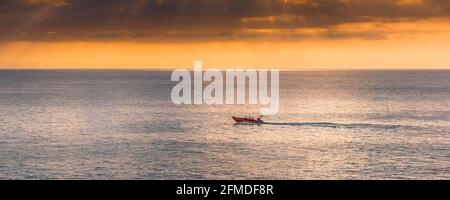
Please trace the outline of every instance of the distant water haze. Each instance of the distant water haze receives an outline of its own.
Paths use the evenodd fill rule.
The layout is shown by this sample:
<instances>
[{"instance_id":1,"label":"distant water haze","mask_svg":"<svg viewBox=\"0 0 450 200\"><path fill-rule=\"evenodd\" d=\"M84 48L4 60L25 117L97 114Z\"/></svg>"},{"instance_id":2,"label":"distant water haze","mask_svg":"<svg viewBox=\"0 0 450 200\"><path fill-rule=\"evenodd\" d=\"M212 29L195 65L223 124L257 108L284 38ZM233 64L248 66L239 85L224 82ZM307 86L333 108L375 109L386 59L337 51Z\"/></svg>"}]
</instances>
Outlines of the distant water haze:
<instances>
[{"instance_id":1,"label":"distant water haze","mask_svg":"<svg viewBox=\"0 0 450 200\"><path fill-rule=\"evenodd\" d=\"M280 71L280 111L278 115L264 117L266 124L252 126L234 124L231 115L257 115L260 107L256 105L174 105L170 98L172 87L177 83L170 81L171 71L111 71L43 70L37 71L5 70L0 72L0 179L450 179L450 70L430 71Z\"/></svg>"}]
</instances>

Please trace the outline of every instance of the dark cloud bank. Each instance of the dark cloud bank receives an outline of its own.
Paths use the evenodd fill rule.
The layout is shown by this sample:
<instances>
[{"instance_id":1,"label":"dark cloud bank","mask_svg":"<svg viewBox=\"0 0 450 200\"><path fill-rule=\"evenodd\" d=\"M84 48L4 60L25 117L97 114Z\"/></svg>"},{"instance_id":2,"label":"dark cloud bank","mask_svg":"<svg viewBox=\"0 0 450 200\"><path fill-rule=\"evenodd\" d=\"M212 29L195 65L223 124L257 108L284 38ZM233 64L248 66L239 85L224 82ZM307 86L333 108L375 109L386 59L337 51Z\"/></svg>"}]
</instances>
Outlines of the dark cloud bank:
<instances>
[{"instance_id":1,"label":"dark cloud bank","mask_svg":"<svg viewBox=\"0 0 450 200\"><path fill-rule=\"evenodd\" d=\"M276 39L301 39L309 36L292 30L300 28L319 28L324 31L315 37L328 38L345 38L354 37L370 39L382 38L383 34L379 32L342 32L334 28L343 23L412 21L436 17L449 17L450 9L450 0L424 0L420 3L410 3L406 0L262 0L103 0L0 0L0 40L51 41L96 40L131 40L154 41L177 40L181 41L206 40L271 38Z\"/></svg>"}]
</instances>

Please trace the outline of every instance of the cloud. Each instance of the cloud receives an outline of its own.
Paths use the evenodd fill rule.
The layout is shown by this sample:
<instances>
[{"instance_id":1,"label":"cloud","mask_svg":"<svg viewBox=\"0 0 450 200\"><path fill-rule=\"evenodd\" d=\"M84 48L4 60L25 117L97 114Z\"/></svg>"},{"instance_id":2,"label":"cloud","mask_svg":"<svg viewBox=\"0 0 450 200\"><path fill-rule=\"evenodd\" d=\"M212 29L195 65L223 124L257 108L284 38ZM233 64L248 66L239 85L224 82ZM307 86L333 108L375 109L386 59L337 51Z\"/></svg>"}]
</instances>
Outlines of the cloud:
<instances>
[{"instance_id":1,"label":"cloud","mask_svg":"<svg viewBox=\"0 0 450 200\"><path fill-rule=\"evenodd\" d=\"M352 38L381 39L385 37L386 32L379 29L367 30L363 32L356 30L338 30L337 26L350 23L390 23L406 21L408 22L433 18L448 18L450 13L450 2L446 0L244 0L132 0L128 1L116 0L1 0L0 5L0 40L51 41L94 40L186 41L199 40L268 39L291 39L320 38L329 39ZM315 36L308 33L317 29L323 30Z\"/></svg>"}]
</instances>

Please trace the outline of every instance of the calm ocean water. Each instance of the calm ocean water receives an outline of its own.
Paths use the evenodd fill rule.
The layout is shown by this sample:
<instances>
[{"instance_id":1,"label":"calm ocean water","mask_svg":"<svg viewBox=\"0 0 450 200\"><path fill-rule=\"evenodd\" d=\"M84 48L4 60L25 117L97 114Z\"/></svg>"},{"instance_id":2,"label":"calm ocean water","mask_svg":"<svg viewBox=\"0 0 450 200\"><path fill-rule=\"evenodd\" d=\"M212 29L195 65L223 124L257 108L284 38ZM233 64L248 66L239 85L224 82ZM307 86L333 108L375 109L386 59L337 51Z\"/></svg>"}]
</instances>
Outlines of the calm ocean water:
<instances>
[{"instance_id":1,"label":"calm ocean water","mask_svg":"<svg viewBox=\"0 0 450 200\"><path fill-rule=\"evenodd\" d=\"M281 72L280 77L280 114L265 118L271 123L258 126L235 125L230 115L258 114L259 107L254 105L173 105L170 99L171 88L177 83L169 81L171 72L103 71L0 71L0 179L339 179L450 179L450 71L359 71Z\"/></svg>"}]
</instances>

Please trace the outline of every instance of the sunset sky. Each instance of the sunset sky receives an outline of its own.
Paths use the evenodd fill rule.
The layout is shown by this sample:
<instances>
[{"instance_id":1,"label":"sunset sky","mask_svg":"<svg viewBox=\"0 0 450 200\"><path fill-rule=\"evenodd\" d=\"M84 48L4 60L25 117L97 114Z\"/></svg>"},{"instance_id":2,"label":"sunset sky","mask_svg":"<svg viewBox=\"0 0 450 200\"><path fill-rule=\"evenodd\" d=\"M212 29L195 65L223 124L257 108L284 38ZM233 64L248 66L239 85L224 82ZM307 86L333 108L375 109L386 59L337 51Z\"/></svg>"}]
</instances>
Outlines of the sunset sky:
<instances>
[{"instance_id":1,"label":"sunset sky","mask_svg":"<svg viewBox=\"0 0 450 200\"><path fill-rule=\"evenodd\" d=\"M0 68L168 68L191 67L194 60L203 60L206 67L226 68L237 67L291 68L308 69L337 68L373 69L386 68L421 68L425 69L450 68L450 1L446 0L129 0L0 0Z\"/></svg>"}]
</instances>

